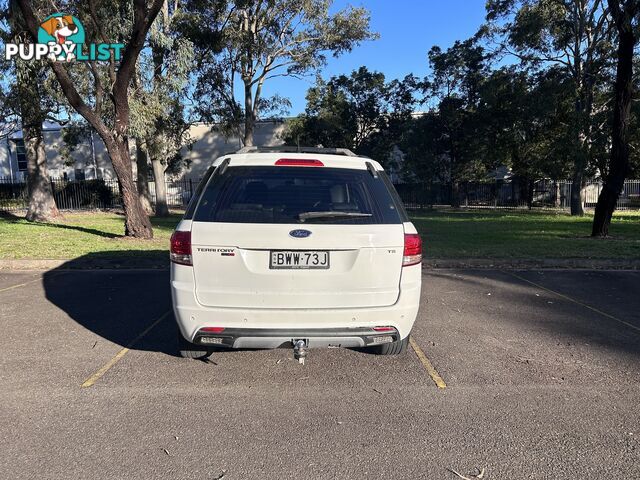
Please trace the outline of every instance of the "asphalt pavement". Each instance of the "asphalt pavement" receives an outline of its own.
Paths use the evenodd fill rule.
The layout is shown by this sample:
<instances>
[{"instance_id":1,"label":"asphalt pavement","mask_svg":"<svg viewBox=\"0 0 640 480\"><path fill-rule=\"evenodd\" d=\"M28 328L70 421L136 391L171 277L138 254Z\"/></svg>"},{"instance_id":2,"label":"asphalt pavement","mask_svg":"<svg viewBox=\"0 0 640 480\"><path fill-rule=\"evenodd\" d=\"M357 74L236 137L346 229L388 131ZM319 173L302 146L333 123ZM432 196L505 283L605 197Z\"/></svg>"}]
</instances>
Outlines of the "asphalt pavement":
<instances>
[{"instance_id":1,"label":"asphalt pavement","mask_svg":"<svg viewBox=\"0 0 640 480\"><path fill-rule=\"evenodd\" d=\"M640 272L566 271L425 270L421 310L412 335L420 356L412 349L400 357L379 357L346 349L312 350L304 367L293 360L291 350L215 352L207 362L177 358L167 271L72 271L62 269L45 272L0 272L0 478L257 479L319 478L456 479L455 471L470 478L484 470L483 479L530 479L640 478ZM434 373L447 385L437 386Z\"/></svg>"}]
</instances>

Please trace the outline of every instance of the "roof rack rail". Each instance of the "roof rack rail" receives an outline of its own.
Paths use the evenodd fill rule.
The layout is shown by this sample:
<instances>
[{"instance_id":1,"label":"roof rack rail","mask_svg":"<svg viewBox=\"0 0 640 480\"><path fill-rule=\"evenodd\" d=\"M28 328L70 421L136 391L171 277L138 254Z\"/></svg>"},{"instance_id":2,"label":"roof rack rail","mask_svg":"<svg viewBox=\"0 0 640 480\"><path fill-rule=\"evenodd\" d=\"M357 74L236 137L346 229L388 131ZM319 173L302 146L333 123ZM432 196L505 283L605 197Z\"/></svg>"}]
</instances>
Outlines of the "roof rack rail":
<instances>
[{"instance_id":1,"label":"roof rack rail","mask_svg":"<svg viewBox=\"0 0 640 480\"><path fill-rule=\"evenodd\" d=\"M352 157L360 157L350 150L345 148L335 148L313 147L301 147L289 145L283 145L281 146L252 146L244 147L236 151L235 154L258 153L310 153L325 154L342 155Z\"/></svg>"}]
</instances>

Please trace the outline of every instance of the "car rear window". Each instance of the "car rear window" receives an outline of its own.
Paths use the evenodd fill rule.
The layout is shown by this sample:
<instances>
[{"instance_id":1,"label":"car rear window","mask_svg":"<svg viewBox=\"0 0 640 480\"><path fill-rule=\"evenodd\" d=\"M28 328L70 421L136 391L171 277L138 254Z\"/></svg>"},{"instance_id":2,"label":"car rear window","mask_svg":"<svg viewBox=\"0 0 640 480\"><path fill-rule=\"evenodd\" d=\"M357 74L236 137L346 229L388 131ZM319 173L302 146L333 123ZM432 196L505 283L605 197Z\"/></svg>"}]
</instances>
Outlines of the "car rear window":
<instances>
[{"instance_id":1,"label":"car rear window","mask_svg":"<svg viewBox=\"0 0 640 480\"><path fill-rule=\"evenodd\" d=\"M197 205L194 221L208 222L289 224L294 223L351 224L400 224L402 214L384 182L380 178L374 178L368 170L360 170L322 167L230 166L222 175L213 175L206 186Z\"/></svg>"}]
</instances>

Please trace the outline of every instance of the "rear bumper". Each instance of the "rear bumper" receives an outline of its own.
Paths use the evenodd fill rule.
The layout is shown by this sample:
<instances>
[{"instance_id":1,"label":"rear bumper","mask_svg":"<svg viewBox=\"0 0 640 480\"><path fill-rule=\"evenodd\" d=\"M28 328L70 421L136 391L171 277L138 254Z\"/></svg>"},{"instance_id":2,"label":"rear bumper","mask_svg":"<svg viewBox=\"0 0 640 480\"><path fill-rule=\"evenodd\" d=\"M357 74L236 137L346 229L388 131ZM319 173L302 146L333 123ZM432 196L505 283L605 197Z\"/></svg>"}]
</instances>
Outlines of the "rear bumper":
<instances>
[{"instance_id":1,"label":"rear bumper","mask_svg":"<svg viewBox=\"0 0 640 480\"><path fill-rule=\"evenodd\" d=\"M225 329L222 333L213 334L198 331L193 340L194 344L208 346L217 346L233 348L277 348L285 346L291 347L297 340L305 340L308 347L362 347L376 345L400 340L400 336L397 330L381 332L365 327L358 328L304 329Z\"/></svg>"},{"instance_id":2,"label":"rear bumper","mask_svg":"<svg viewBox=\"0 0 640 480\"><path fill-rule=\"evenodd\" d=\"M201 329L207 327L223 327L225 333L211 336L224 338L221 345L236 348L275 348L295 339L308 339L310 346L330 346L337 345L354 347L367 345L374 326L390 326L395 328L398 339L408 337L417 316L420 299L422 271L420 265L403 268L399 297L395 304L383 307L322 309L292 309L205 307L197 302L194 292L193 272L191 267L171 264L171 290L175 319L184 338L193 343L204 345L197 336ZM380 331L375 335L384 335Z\"/></svg>"}]
</instances>

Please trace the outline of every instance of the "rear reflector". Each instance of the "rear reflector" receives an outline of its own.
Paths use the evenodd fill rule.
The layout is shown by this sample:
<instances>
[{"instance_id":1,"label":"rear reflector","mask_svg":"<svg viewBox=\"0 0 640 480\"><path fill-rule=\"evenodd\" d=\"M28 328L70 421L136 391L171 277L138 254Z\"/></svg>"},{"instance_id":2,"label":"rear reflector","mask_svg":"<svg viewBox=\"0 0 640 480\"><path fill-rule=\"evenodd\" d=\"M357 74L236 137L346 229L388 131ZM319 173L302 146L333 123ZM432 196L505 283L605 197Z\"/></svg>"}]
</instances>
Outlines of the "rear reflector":
<instances>
[{"instance_id":1,"label":"rear reflector","mask_svg":"<svg viewBox=\"0 0 640 480\"><path fill-rule=\"evenodd\" d=\"M283 159L276 160L275 165L280 166L302 166L317 167L321 167L325 165L321 161L313 159Z\"/></svg>"},{"instance_id":2,"label":"rear reflector","mask_svg":"<svg viewBox=\"0 0 640 480\"><path fill-rule=\"evenodd\" d=\"M174 231L170 240L170 260L173 262L178 264L192 266L191 245L191 231Z\"/></svg>"},{"instance_id":3,"label":"rear reflector","mask_svg":"<svg viewBox=\"0 0 640 480\"><path fill-rule=\"evenodd\" d=\"M378 327L373 327L373 330L377 332L388 332L397 330L393 327L389 326L376 326Z\"/></svg>"},{"instance_id":4,"label":"rear reflector","mask_svg":"<svg viewBox=\"0 0 640 480\"><path fill-rule=\"evenodd\" d=\"M205 333L211 333L216 334L221 333L226 329L223 327L204 327L200 329L200 332Z\"/></svg>"},{"instance_id":5,"label":"rear reflector","mask_svg":"<svg viewBox=\"0 0 640 480\"><path fill-rule=\"evenodd\" d=\"M413 265L420 264L422 260L422 241L420 235L416 234L404 234L404 243L403 266L409 266Z\"/></svg>"}]
</instances>

